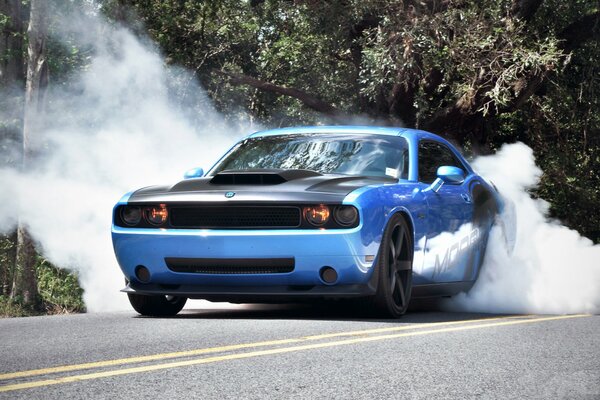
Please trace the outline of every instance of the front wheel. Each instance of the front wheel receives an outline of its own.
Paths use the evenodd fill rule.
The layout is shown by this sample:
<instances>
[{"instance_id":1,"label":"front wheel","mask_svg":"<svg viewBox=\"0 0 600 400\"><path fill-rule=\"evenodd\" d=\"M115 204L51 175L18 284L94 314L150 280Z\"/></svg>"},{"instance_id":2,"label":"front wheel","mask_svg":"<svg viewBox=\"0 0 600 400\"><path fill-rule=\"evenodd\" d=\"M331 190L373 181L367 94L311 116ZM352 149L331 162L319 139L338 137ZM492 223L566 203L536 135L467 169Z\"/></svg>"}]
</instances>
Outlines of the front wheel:
<instances>
[{"instance_id":1,"label":"front wheel","mask_svg":"<svg viewBox=\"0 0 600 400\"><path fill-rule=\"evenodd\" d=\"M414 248L412 234L404 217L397 213L390 220L385 230L377 258L378 280L377 290L373 300L373 304L377 313L394 318L398 318L405 313L408 307L412 290L412 269Z\"/></svg>"},{"instance_id":2,"label":"front wheel","mask_svg":"<svg viewBox=\"0 0 600 400\"><path fill-rule=\"evenodd\" d=\"M144 316L173 316L182 310L187 300L187 297L182 297L162 295L157 296L128 293L128 297L131 305L138 313Z\"/></svg>"}]
</instances>

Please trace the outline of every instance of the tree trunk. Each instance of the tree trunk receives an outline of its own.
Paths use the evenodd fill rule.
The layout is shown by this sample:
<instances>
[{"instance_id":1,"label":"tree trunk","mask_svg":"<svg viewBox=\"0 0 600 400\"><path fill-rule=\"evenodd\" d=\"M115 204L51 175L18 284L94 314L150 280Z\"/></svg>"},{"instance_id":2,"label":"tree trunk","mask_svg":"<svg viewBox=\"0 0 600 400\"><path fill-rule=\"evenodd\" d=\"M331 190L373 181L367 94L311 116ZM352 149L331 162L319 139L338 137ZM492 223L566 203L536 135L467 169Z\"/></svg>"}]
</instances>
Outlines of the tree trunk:
<instances>
[{"instance_id":1,"label":"tree trunk","mask_svg":"<svg viewBox=\"0 0 600 400\"><path fill-rule=\"evenodd\" d=\"M214 70L215 73L228 78L228 82L233 85L247 85L264 91L271 92L295 98L302 102L306 106L314 110L322 113L335 120L344 120L346 116L339 110L332 105L320 99L316 96L299 89L280 86L272 83L264 81L245 75L237 73L218 70Z\"/></svg>"},{"instance_id":2,"label":"tree trunk","mask_svg":"<svg viewBox=\"0 0 600 400\"><path fill-rule=\"evenodd\" d=\"M19 299L25 304L35 307L38 302L38 295L36 274L35 269L36 253L33 242L26 229L26 226L20 222L17 231L17 244L16 265L13 282L13 285L10 298Z\"/></svg>"},{"instance_id":3,"label":"tree trunk","mask_svg":"<svg viewBox=\"0 0 600 400\"><path fill-rule=\"evenodd\" d=\"M31 5L30 18L28 30L28 37L29 41L28 50L27 77L25 99L25 113L23 135L23 166L27 168L32 154L32 148L30 144L30 138L38 132L41 127L45 104L44 98L48 81L48 68L46 56L47 22L47 2L42 0L32 0Z\"/></svg>"},{"instance_id":4,"label":"tree trunk","mask_svg":"<svg viewBox=\"0 0 600 400\"><path fill-rule=\"evenodd\" d=\"M25 112L23 134L23 168L26 172L32 156L31 137L38 133L41 127L41 121L44 109L44 96L48 81L48 69L46 57L47 17L47 5L46 0L31 0L30 11L30 19L28 29L28 52L27 75L25 99ZM17 245L16 268L13 289L11 297L21 297L24 303L33 306L37 304L38 298L35 268L36 253L32 239L27 230L26 224L19 220Z\"/></svg>"}]
</instances>

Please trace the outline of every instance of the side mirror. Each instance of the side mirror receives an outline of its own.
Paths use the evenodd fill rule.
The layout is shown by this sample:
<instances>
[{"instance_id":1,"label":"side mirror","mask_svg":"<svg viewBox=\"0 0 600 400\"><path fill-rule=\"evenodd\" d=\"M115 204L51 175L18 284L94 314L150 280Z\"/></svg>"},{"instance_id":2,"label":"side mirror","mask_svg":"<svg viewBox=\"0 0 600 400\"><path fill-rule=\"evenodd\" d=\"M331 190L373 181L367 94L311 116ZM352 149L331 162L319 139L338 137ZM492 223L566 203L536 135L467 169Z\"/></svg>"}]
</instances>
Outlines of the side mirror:
<instances>
[{"instance_id":1,"label":"side mirror","mask_svg":"<svg viewBox=\"0 0 600 400\"><path fill-rule=\"evenodd\" d=\"M452 184L460 184L464 182L465 178L465 174L463 170L457 167L451 166L442 166L437 169L437 177L445 183Z\"/></svg>"},{"instance_id":2,"label":"side mirror","mask_svg":"<svg viewBox=\"0 0 600 400\"><path fill-rule=\"evenodd\" d=\"M185 172L184 177L184 179L200 178L201 177L204 175L204 172L202 168L198 167L199 168L194 168L189 170Z\"/></svg>"},{"instance_id":3,"label":"side mirror","mask_svg":"<svg viewBox=\"0 0 600 400\"><path fill-rule=\"evenodd\" d=\"M437 193L441 187L445 184L452 184L457 185L463 183L465 179L465 174L463 170L457 167L451 166L442 166L437 169L437 179L425 190L430 190Z\"/></svg>"}]
</instances>

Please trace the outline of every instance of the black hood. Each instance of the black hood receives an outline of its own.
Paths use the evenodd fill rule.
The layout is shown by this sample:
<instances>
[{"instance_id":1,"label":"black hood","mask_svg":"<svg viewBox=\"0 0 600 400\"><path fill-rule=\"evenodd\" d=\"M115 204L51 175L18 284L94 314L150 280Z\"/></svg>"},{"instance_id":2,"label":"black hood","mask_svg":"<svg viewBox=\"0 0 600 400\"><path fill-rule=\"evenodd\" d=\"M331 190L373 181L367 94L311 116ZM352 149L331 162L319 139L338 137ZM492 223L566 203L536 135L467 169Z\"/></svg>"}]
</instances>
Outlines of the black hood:
<instances>
[{"instance_id":1,"label":"black hood","mask_svg":"<svg viewBox=\"0 0 600 400\"><path fill-rule=\"evenodd\" d=\"M361 187L374 184L397 183L396 179L389 177L376 177L337 175L331 174L323 175L313 171L301 170L252 170L250 171L224 171L212 177L183 180L172 186L154 186L141 189L133 193L129 199L129 203L168 202L192 202L196 201L219 202L257 202L270 201L295 203L302 202L340 202L351 192ZM231 197L224 197L227 192Z\"/></svg>"}]
</instances>

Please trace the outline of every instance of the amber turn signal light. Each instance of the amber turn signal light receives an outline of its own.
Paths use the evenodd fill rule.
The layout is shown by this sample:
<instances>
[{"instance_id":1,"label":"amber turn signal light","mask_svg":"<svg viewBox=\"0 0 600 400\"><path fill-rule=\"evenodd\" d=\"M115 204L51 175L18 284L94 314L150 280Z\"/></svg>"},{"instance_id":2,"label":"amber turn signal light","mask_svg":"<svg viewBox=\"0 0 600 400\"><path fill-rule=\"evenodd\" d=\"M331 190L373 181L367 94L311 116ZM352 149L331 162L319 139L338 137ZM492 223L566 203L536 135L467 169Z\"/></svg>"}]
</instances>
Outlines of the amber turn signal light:
<instances>
[{"instance_id":1,"label":"amber turn signal light","mask_svg":"<svg viewBox=\"0 0 600 400\"><path fill-rule=\"evenodd\" d=\"M303 212L305 219L311 224L315 226L321 226L325 224L329 220L330 216L330 211L328 206L322 205L318 205L314 206L310 206L304 207Z\"/></svg>"},{"instance_id":2,"label":"amber turn signal light","mask_svg":"<svg viewBox=\"0 0 600 400\"><path fill-rule=\"evenodd\" d=\"M154 225L161 225L165 223L168 218L168 212L165 204L161 204L156 206L148 207L145 210L145 216L148 222Z\"/></svg>"}]
</instances>

